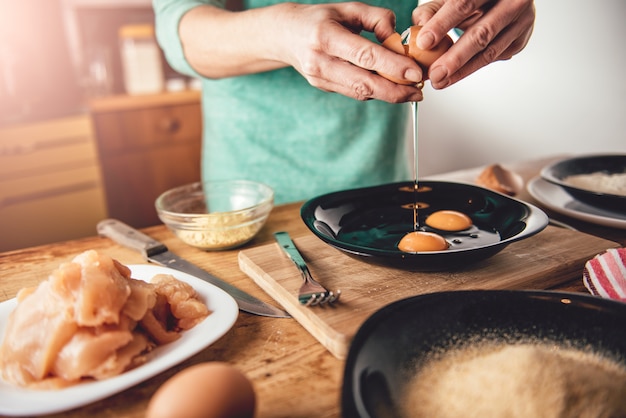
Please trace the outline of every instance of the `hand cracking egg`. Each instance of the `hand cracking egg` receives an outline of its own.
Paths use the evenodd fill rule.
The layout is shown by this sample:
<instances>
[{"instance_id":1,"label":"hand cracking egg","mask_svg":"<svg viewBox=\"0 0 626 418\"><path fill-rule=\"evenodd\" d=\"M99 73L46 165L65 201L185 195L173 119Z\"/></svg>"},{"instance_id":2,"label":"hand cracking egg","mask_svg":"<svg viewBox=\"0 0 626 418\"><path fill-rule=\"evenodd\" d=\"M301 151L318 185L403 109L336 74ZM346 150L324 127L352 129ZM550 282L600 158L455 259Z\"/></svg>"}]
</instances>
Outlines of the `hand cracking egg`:
<instances>
[{"instance_id":1,"label":"hand cracking egg","mask_svg":"<svg viewBox=\"0 0 626 418\"><path fill-rule=\"evenodd\" d=\"M425 224L437 230L454 232L461 231L468 229L472 226L472 221L470 217L463 213L452 210L442 210L431 213L425 220Z\"/></svg>"},{"instance_id":2,"label":"hand cracking egg","mask_svg":"<svg viewBox=\"0 0 626 418\"><path fill-rule=\"evenodd\" d=\"M150 400L146 413L146 418L166 418L174 417L197 418L250 418L254 417L256 399L252 384L243 373L232 366L222 362L207 362L192 366L176 374L164 383L155 393Z\"/></svg>"},{"instance_id":3,"label":"hand cracking egg","mask_svg":"<svg viewBox=\"0 0 626 418\"><path fill-rule=\"evenodd\" d=\"M434 47L428 50L422 49L417 46L417 36L422 27L418 25L414 25L405 30L402 35L395 32L383 41L382 45L388 49L400 54L414 59L420 66L423 72L423 81L429 78L428 73L431 65L449 49L453 44L452 38L447 35ZM378 73L382 76L395 83L407 85L415 84L406 80L401 80L386 74Z\"/></svg>"},{"instance_id":4,"label":"hand cracking egg","mask_svg":"<svg viewBox=\"0 0 626 418\"><path fill-rule=\"evenodd\" d=\"M448 242L441 236L431 232L417 231L413 231L406 234L400 241L398 245L398 250L405 252L412 253L432 251L442 251L448 249Z\"/></svg>"}]
</instances>

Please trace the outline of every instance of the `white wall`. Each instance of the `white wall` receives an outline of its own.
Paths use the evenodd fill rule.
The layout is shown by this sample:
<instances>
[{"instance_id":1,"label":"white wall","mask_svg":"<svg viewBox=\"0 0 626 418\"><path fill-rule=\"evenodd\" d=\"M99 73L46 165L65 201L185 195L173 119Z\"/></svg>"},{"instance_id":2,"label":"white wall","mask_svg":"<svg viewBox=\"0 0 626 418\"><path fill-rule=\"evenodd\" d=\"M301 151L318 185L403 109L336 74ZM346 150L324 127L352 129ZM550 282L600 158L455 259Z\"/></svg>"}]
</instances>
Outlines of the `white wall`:
<instances>
[{"instance_id":1,"label":"white wall","mask_svg":"<svg viewBox=\"0 0 626 418\"><path fill-rule=\"evenodd\" d=\"M626 0L600 0L593 2L578 0L535 0L537 15L534 32L528 46L511 60L492 64L445 90L435 91L427 85L424 99L419 108L419 153L420 175L427 175L485 164L527 159L562 153L626 152L626 46L624 42L626 11Z\"/></svg>"}]
</instances>

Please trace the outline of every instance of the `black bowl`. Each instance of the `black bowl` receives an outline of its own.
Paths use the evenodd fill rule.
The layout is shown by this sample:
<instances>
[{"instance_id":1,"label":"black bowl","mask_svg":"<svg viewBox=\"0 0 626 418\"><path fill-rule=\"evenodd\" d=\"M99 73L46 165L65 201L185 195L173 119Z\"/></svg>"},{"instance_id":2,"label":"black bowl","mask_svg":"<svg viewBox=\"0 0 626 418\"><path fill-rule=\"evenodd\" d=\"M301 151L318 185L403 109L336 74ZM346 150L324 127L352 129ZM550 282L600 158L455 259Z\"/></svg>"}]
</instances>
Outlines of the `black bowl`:
<instances>
[{"instance_id":1,"label":"black bowl","mask_svg":"<svg viewBox=\"0 0 626 418\"><path fill-rule=\"evenodd\" d=\"M440 354L447 350L481 342L509 343L538 341L563 347L590 351L623 364L626 360L626 338L622 335L626 318L626 304L585 294L542 291L477 290L434 293L413 297L392 303L373 314L358 330L351 344L345 366L342 389L342 411L344 417L395 418L403 402L402 395L410 380L433 353Z\"/></svg>"},{"instance_id":2,"label":"black bowl","mask_svg":"<svg viewBox=\"0 0 626 418\"><path fill-rule=\"evenodd\" d=\"M413 231L415 193L413 182L402 182L326 194L307 201L301 209L301 216L308 228L319 238L330 245L360 260L412 270L450 270L463 267L494 255L511 243L531 236L543 230L548 223L548 217L538 208L505 195L474 185L452 182L424 181L419 183L421 192L417 195L421 206L428 206L419 209L419 224L424 226L424 220L430 213L440 210L455 210L468 215L474 224L471 229L454 233L432 230L443 236L451 245L449 249L440 251L409 253L398 250L397 244L406 233Z\"/></svg>"},{"instance_id":3,"label":"black bowl","mask_svg":"<svg viewBox=\"0 0 626 418\"><path fill-rule=\"evenodd\" d=\"M574 198L584 203L601 208L615 210L626 213L626 196L607 193L600 191L582 189L569 184L565 180L568 176L577 175L582 175L595 173L614 174L619 174L626 173L626 155L599 155L583 156L561 160L542 168L541 177L545 180L561 187Z\"/></svg>"}]
</instances>

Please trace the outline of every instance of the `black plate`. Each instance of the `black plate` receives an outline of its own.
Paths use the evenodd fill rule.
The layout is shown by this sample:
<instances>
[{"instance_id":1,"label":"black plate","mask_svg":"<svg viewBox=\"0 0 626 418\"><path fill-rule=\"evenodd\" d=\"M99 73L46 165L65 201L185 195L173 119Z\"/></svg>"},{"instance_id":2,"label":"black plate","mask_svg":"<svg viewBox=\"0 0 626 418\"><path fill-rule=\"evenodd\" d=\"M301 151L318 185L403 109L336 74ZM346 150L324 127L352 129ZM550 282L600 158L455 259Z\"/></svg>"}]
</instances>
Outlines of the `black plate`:
<instances>
[{"instance_id":1,"label":"black plate","mask_svg":"<svg viewBox=\"0 0 626 418\"><path fill-rule=\"evenodd\" d=\"M600 172L607 174L619 174L626 173L626 155L610 155L595 155L570 158L558 161L543 168L541 172L541 177L547 181L560 186L573 197L580 201L597 207L614 210L626 213L626 196L622 196L613 194L581 189L570 185L562 181L567 177L572 175L589 174Z\"/></svg>"},{"instance_id":2,"label":"black plate","mask_svg":"<svg viewBox=\"0 0 626 418\"><path fill-rule=\"evenodd\" d=\"M542 291L476 291L443 292L417 296L392 303L373 314L358 330L351 345L345 365L342 392L342 412L345 417L394 418L403 401L400 396L409 380L432 352L441 352L468 342L487 341L508 343L540 340L563 347L589 350L622 363L626 362L626 339L624 335L624 324L626 320L626 304L583 294Z\"/></svg>"},{"instance_id":3,"label":"black plate","mask_svg":"<svg viewBox=\"0 0 626 418\"><path fill-rule=\"evenodd\" d=\"M424 220L430 213L440 210L453 210L462 212L471 217L474 226L471 230L454 233L435 231L445 237L451 245L449 249L442 251L408 253L397 250L397 244L405 234L413 230L414 216L412 206L415 200L414 182L402 182L326 194L307 201L301 209L301 216L305 223L314 234L330 245L362 260L414 270L452 270L492 256L513 242L526 238L543 230L548 223L548 218L542 211L534 206L484 188L468 184L436 181L422 181L419 188L427 190L418 194L419 202L428 206L419 210L420 225L424 225Z\"/></svg>"}]
</instances>

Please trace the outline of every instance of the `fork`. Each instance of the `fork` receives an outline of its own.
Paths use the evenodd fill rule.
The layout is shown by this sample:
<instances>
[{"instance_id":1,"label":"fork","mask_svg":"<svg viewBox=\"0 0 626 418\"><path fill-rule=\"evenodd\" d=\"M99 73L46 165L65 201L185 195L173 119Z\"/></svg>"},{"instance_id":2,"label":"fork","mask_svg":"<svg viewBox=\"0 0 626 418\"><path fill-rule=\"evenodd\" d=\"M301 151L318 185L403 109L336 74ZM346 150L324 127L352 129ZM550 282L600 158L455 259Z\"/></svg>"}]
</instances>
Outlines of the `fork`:
<instances>
[{"instance_id":1,"label":"fork","mask_svg":"<svg viewBox=\"0 0 626 418\"><path fill-rule=\"evenodd\" d=\"M338 300L341 294L340 290L334 291L329 291L315 280L312 276L303 258L287 232L282 231L274 233L275 238L279 245L282 249L294 263L298 267L304 282L299 290L298 299L300 303L306 306L310 306L330 304Z\"/></svg>"}]
</instances>

